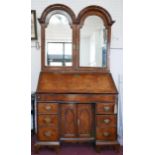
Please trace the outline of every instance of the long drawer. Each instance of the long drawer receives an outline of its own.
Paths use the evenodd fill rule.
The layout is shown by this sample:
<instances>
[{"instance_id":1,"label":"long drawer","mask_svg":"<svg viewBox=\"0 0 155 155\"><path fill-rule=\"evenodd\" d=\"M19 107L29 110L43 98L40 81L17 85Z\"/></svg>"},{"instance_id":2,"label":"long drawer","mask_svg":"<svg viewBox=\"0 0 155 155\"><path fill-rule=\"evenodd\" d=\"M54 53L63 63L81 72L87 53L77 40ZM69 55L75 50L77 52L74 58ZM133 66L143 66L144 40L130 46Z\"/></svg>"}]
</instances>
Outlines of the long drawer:
<instances>
[{"instance_id":1,"label":"long drawer","mask_svg":"<svg viewBox=\"0 0 155 155\"><path fill-rule=\"evenodd\" d=\"M95 94L37 94L37 98L36 96L37 101L61 101L66 102L64 101L79 102L114 102L116 101L116 97L115 95L111 95Z\"/></svg>"}]
</instances>

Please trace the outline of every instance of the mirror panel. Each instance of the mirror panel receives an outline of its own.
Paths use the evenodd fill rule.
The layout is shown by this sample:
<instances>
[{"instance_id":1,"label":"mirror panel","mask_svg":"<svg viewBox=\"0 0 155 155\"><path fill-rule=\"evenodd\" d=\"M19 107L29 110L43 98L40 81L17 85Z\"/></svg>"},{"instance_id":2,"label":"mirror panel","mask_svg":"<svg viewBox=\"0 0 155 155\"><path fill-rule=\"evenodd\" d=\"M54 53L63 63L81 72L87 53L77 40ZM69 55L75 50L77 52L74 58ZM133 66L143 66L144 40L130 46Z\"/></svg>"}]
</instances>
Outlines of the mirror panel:
<instances>
[{"instance_id":1,"label":"mirror panel","mask_svg":"<svg viewBox=\"0 0 155 155\"><path fill-rule=\"evenodd\" d=\"M59 66L57 67L64 66L72 66L72 30L68 19L66 16L59 13L57 13L52 15L46 25L45 34L45 65L48 66Z\"/></svg>"},{"instance_id":2,"label":"mirror panel","mask_svg":"<svg viewBox=\"0 0 155 155\"><path fill-rule=\"evenodd\" d=\"M96 16L88 16L85 20L84 24L80 31L80 59L79 61L80 67L106 67L107 61L106 63L107 51L107 30L103 23L103 21L100 17Z\"/></svg>"}]
</instances>

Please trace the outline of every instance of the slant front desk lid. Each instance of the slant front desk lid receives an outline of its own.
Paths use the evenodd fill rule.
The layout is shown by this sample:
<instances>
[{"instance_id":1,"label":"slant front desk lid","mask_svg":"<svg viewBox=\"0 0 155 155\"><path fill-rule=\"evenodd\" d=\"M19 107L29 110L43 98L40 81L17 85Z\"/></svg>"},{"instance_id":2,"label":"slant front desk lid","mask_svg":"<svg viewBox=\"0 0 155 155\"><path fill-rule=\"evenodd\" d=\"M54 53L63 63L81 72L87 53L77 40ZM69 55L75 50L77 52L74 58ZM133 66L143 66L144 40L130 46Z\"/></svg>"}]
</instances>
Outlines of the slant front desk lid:
<instances>
[{"instance_id":1,"label":"slant front desk lid","mask_svg":"<svg viewBox=\"0 0 155 155\"><path fill-rule=\"evenodd\" d=\"M117 93L117 90L115 86L114 82L110 73L95 74L91 73L55 73L45 72L41 72L40 75L38 84L37 93Z\"/></svg>"}]
</instances>

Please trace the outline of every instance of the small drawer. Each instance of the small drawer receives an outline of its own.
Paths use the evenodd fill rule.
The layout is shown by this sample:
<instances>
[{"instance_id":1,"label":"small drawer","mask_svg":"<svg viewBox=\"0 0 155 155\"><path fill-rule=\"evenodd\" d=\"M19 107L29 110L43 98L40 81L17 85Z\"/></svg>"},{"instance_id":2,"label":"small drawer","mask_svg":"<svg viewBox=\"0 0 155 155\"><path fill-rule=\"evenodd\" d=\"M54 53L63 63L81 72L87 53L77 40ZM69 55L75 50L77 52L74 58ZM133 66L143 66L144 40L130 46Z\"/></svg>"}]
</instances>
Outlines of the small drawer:
<instances>
[{"instance_id":1,"label":"small drawer","mask_svg":"<svg viewBox=\"0 0 155 155\"><path fill-rule=\"evenodd\" d=\"M99 140L112 141L117 139L116 132L116 128L114 127L109 127L105 128L97 127L96 130L96 139Z\"/></svg>"},{"instance_id":2,"label":"small drawer","mask_svg":"<svg viewBox=\"0 0 155 155\"><path fill-rule=\"evenodd\" d=\"M38 113L52 114L57 114L58 112L58 103L38 103Z\"/></svg>"},{"instance_id":3,"label":"small drawer","mask_svg":"<svg viewBox=\"0 0 155 155\"><path fill-rule=\"evenodd\" d=\"M40 127L38 130L38 139L42 141L57 141L59 137L58 134L58 128L52 128L46 127L46 128L44 127Z\"/></svg>"},{"instance_id":4,"label":"small drawer","mask_svg":"<svg viewBox=\"0 0 155 155\"><path fill-rule=\"evenodd\" d=\"M38 126L47 126L58 127L58 116L56 115L38 115Z\"/></svg>"},{"instance_id":5,"label":"small drawer","mask_svg":"<svg viewBox=\"0 0 155 155\"><path fill-rule=\"evenodd\" d=\"M113 114L114 112L114 105L116 104L112 103L97 103L96 106L96 114Z\"/></svg>"},{"instance_id":6,"label":"small drawer","mask_svg":"<svg viewBox=\"0 0 155 155\"><path fill-rule=\"evenodd\" d=\"M110 127L108 126L112 127L116 127L116 115L96 115L96 126L99 127Z\"/></svg>"}]
</instances>

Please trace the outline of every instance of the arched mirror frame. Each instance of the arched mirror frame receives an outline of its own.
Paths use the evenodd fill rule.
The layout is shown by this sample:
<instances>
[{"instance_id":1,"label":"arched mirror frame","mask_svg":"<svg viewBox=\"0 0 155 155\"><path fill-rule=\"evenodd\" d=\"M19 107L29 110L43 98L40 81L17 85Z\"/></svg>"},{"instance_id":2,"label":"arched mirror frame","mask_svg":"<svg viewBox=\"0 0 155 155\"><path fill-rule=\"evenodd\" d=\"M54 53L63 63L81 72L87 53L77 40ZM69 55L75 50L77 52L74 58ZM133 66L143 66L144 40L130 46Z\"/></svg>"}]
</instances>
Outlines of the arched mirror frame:
<instances>
[{"instance_id":1,"label":"arched mirror frame","mask_svg":"<svg viewBox=\"0 0 155 155\"><path fill-rule=\"evenodd\" d=\"M75 61L75 57L74 52L75 54L74 47L74 40L75 28L74 24L76 20L76 18L74 12L67 6L60 4L55 4L47 7L43 12L40 18L38 19L41 26L41 70L44 71L68 71L73 70L74 63ZM64 15L68 19L70 26L72 30L72 66L70 67L66 67L60 66L62 67L52 66L46 66L45 63L45 31L47 25L49 21L51 16L55 14L60 14Z\"/></svg>"},{"instance_id":2,"label":"arched mirror frame","mask_svg":"<svg viewBox=\"0 0 155 155\"><path fill-rule=\"evenodd\" d=\"M78 66L79 70L83 71L85 70L90 71L94 71L109 72L109 61L110 63L109 58L110 45L111 35L111 27L114 22L111 17L107 10L106 10L103 8L98 6L92 5L94 6L89 6L83 9L79 14L77 18L77 20L79 24L78 35L79 33L78 39L79 37L78 41L77 46L78 44L78 48L77 52L78 52L77 56L78 62ZM107 30L107 46L106 61L107 59L106 63L106 67L102 68L104 67L80 67L80 59L79 61L80 57L80 29L84 26L85 20L90 16L96 16L100 17L104 25Z\"/></svg>"},{"instance_id":3,"label":"arched mirror frame","mask_svg":"<svg viewBox=\"0 0 155 155\"><path fill-rule=\"evenodd\" d=\"M111 17L107 10L106 10L103 8L95 5L89 6L80 11L80 12L76 19L76 17L73 11L68 6L60 4L55 4L47 7L43 12L41 16L42 17L38 19L40 24L41 24L41 70L44 71L50 71L77 72L109 72L109 55L110 47L111 31L111 27L114 22ZM65 15L63 12L67 13L72 21L70 24L70 26L72 29L72 66L70 67L65 67L45 66L45 31L47 23L46 21L50 14L52 14L53 11L57 11L55 12ZM80 67L79 63L80 45L80 30L83 26L86 18L93 15L94 17L94 15L99 17L102 19L103 23L107 30L107 55L106 60L107 58L107 63L105 68L101 67Z\"/></svg>"}]
</instances>

